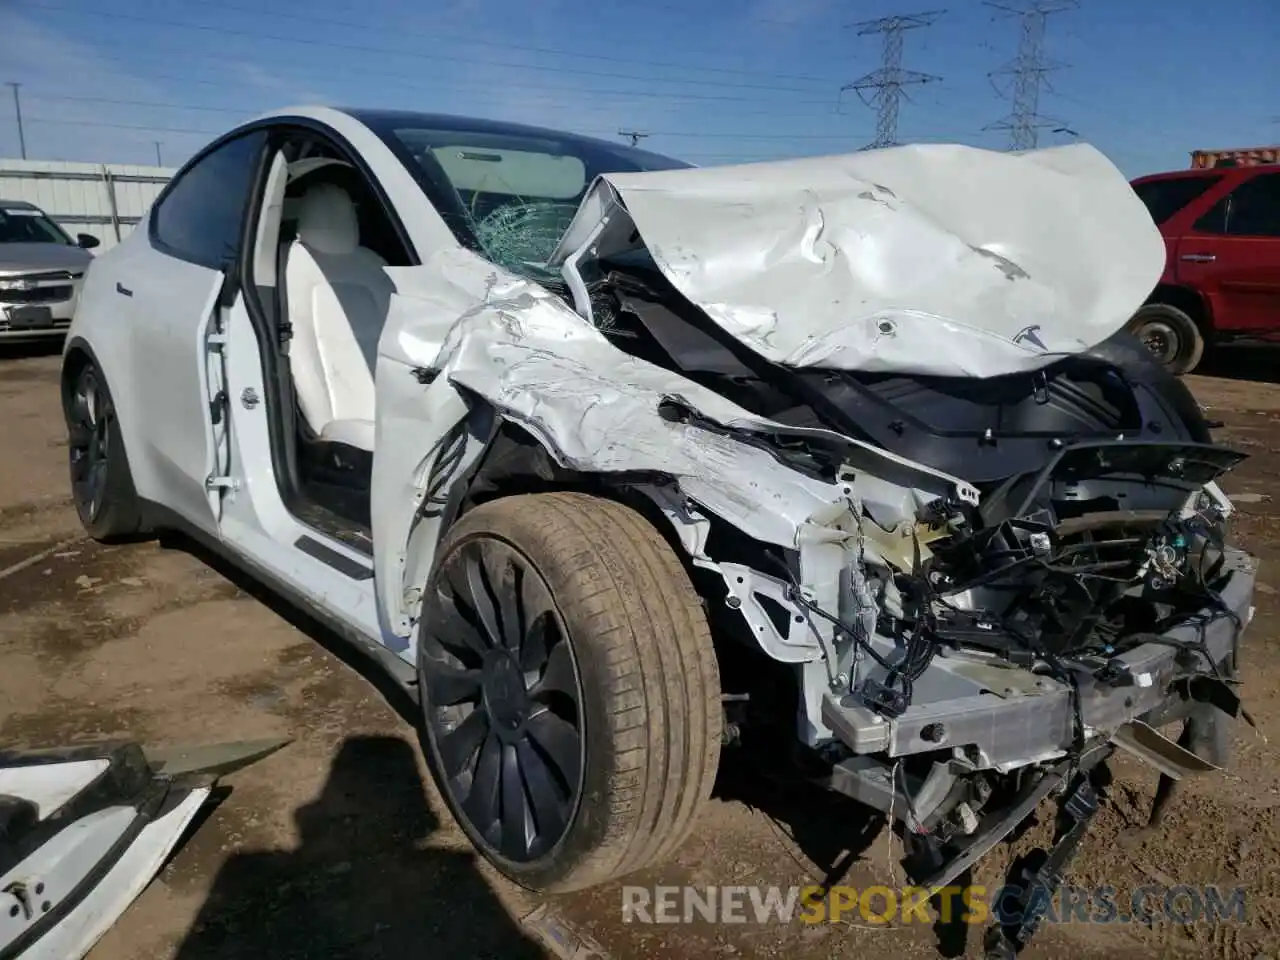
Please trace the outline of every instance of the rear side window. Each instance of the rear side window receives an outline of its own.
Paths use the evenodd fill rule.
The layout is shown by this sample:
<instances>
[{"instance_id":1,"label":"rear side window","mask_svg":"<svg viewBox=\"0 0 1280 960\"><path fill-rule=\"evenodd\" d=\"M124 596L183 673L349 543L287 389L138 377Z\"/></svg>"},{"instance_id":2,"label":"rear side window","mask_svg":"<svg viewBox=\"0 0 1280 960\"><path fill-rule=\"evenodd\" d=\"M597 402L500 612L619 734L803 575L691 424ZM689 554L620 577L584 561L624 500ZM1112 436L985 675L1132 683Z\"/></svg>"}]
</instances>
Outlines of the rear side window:
<instances>
[{"instance_id":1,"label":"rear side window","mask_svg":"<svg viewBox=\"0 0 1280 960\"><path fill-rule=\"evenodd\" d=\"M1210 234L1223 234L1227 232L1227 221L1231 203L1231 195L1228 194L1215 203L1210 209L1197 220L1193 226L1194 232Z\"/></svg>"},{"instance_id":2,"label":"rear side window","mask_svg":"<svg viewBox=\"0 0 1280 960\"><path fill-rule=\"evenodd\" d=\"M152 238L163 251L178 258L219 270L237 255L242 223L250 189L267 134L258 130L229 141L202 157L178 176L157 203L152 214Z\"/></svg>"},{"instance_id":3,"label":"rear side window","mask_svg":"<svg viewBox=\"0 0 1280 960\"><path fill-rule=\"evenodd\" d=\"M1217 183L1221 178L1198 176L1150 181L1134 185L1134 190L1147 207L1154 222L1158 225L1163 223Z\"/></svg>"},{"instance_id":4,"label":"rear side window","mask_svg":"<svg viewBox=\"0 0 1280 960\"><path fill-rule=\"evenodd\" d=\"M1226 233L1230 235L1265 237L1280 237L1280 174L1273 173L1256 176L1237 187L1229 196L1230 203L1226 220Z\"/></svg>"}]
</instances>

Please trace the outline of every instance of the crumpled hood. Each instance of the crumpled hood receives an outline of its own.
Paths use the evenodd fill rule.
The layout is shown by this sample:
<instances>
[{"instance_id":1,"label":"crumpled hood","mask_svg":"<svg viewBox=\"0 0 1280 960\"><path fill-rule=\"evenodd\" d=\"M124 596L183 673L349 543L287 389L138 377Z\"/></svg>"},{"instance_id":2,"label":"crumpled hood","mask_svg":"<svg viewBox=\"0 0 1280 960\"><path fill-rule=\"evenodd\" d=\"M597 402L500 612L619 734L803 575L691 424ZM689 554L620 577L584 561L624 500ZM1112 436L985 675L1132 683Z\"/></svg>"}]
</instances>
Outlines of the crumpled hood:
<instances>
[{"instance_id":1,"label":"crumpled hood","mask_svg":"<svg viewBox=\"0 0 1280 960\"><path fill-rule=\"evenodd\" d=\"M594 183L551 261L561 264L591 238L593 255L604 257L644 245L668 281L728 332L771 361L793 366L948 376L986 377L1037 369L1060 354L1086 351L1121 329L1157 283L1165 263L1165 245L1149 214L1118 169L1094 147L1080 144L1014 155L956 145L914 145L856 154L747 165L604 175Z\"/></svg>"}]
</instances>

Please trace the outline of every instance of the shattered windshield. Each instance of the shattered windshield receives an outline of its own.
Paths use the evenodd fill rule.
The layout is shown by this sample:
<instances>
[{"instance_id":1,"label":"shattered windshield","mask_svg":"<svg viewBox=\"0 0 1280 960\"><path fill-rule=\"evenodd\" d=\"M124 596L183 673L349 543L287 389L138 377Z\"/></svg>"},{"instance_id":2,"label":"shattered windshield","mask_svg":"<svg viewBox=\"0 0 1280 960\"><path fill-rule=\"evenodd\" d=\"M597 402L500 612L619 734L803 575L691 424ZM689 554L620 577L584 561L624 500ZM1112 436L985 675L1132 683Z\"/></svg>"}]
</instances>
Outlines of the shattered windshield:
<instances>
[{"instance_id":1,"label":"shattered windshield","mask_svg":"<svg viewBox=\"0 0 1280 960\"><path fill-rule=\"evenodd\" d=\"M686 163L607 141L489 121L471 121L400 114L364 118L411 169L461 243L509 270L542 279L547 273L546 264L573 217L586 190L599 174L685 167Z\"/></svg>"}]
</instances>

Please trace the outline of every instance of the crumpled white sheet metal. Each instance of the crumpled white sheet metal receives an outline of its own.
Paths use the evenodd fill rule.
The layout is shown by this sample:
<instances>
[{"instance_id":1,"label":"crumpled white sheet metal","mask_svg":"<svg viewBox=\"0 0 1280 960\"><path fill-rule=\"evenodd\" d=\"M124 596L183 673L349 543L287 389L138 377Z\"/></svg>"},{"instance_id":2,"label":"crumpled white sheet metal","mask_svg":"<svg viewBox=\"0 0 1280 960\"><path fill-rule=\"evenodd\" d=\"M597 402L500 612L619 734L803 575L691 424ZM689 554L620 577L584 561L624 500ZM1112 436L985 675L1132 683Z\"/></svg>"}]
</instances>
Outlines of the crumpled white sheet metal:
<instances>
[{"instance_id":1,"label":"crumpled white sheet metal","mask_svg":"<svg viewBox=\"0 0 1280 960\"><path fill-rule=\"evenodd\" d=\"M693 425L669 422L658 413L663 399L676 399L718 424L742 430L807 432L848 444L855 469L864 463L870 473L896 473L913 481L919 503L946 493L977 496L963 480L827 431L797 431L755 415L694 382L618 350L607 337L543 287L485 264L463 252L435 258L423 267L395 271L398 289L390 308L399 333L379 349L400 363L437 369L452 382L485 398L506 416L530 430L564 465L590 472L663 472L676 478L685 494L756 538L795 547L797 531L814 513L848 496L842 485L821 483L781 463L768 451ZM478 299L444 330L441 324L442 290Z\"/></svg>"},{"instance_id":2,"label":"crumpled white sheet metal","mask_svg":"<svg viewBox=\"0 0 1280 960\"><path fill-rule=\"evenodd\" d=\"M951 376L988 377L1040 368L1059 354L1085 351L1121 329L1155 286L1163 270L1166 248L1149 214L1118 169L1096 149L1084 144L1015 154L951 145L915 145L855 154L745 165L606 175L596 181L552 259L560 263L578 249L604 216L629 216L659 268L681 293L734 336L772 361L794 366Z\"/></svg>"}]
</instances>

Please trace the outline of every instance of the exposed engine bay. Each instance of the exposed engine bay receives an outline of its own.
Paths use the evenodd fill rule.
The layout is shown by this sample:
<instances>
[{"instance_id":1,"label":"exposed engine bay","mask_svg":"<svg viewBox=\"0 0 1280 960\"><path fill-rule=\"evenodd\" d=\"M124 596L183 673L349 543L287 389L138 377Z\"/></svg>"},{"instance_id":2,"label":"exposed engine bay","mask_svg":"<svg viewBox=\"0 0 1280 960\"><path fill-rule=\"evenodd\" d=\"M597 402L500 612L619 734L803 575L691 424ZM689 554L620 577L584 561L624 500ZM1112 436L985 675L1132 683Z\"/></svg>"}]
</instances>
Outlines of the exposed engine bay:
<instances>
[{"instance_id":1,"label":"exposed engine bay","mask_svg":"<svg viewBox=\"0 0 1280 960\"><path fill-rule=\"evenodd\" d=\"M1025 889L1056 885L1104 794L1107 756L1124 749L1160 773L1159 808L1175 781L1225 764L1228 722L1247 717L1235 692L1236 646L1253 613L1254 560L1225 542L1232 506L1217 484L1244 456L1215 443L1192 394L1119 330L1157 280L1164 255L1160 236L1118 172L1088 147L1001 157L949 148L916 147L731 170L670 171L599 178L537 282L466 278L486 302L451 329L434 367L529 432L560 468L609 478L649 497L679 539L721 636L758 655L725 705L730 739L794 728L801 772L810 779L886 814L902 828L912 883L941 889L1025 823L1046 796L1059 799L1055 847L1023 877ZM1035 918L992 934L990 955L1011 956L1035 932ZM973 174L974 191L937 188L953 170ZM1109 216L1105 230L1080 203L1086 191ZM719 650L726 684L738 657ZM1155 728L1182 721L1176 742Z\"/></svg>"},{"instance_id":2,"label":"exposed engine bay","mask_svg":"<svg viewBox=\"0 0 1280 960\"><path fill-rule=\"evenodd\" d=\"M957 496L934 499L907 520L865 508L857 532L857 563L843 570L839 609L826 608L801 586L796 558L774 553L772 569L746 571L723 563L731 606L785 634L819 622L835 627L828 659L836 664L820 713L835 737L811 743L830 766L828 786L904 820L916 881L943 887L1019 824L1050 790L1067 791L1079 814L1066 829L1072 850L1098 800L1094 769L1115 744L1136 753L1172 779L1225 764L1223 723L1241 713L1232 687L1238 637L1249 616L1250 564L1224 542L1231 507L1215 482L1244 456L1212 444L1206 420L1187 389L1123 336L1035 371L985 380L791 369L765 360L725 333L681 297L641 254L605 263L589 288L594 321L620 349L700 383L753 412L789 426L835 431L970 479L981 497L976 504ZM778 434L763 441L781 461L829 482L844 481L839 450L811 437ZM673 398L664 405L664 417L714 430L723 429ZM1164 739L1153 726L1177 718L1187 723L1180 745ZM1017 948L1035 927L1012 931L1004 947Z\"/></svg>"}]
</instances>

